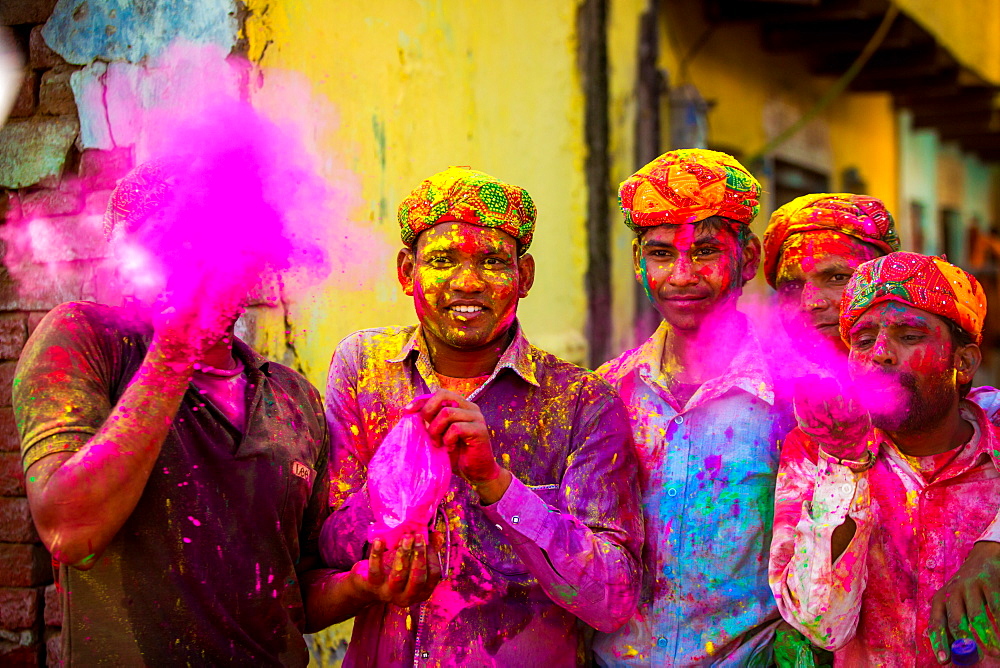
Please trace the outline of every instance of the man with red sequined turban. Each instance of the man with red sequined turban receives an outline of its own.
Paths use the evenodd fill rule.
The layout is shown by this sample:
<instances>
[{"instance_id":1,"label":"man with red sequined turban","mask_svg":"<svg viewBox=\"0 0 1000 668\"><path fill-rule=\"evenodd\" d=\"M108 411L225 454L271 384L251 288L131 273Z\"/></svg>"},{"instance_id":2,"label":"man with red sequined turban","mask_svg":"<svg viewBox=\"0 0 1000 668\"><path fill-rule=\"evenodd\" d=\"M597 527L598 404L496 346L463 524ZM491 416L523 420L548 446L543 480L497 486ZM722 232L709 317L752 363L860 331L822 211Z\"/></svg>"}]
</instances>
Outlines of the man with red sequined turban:
<instances>
[{"instance_id":1,"label":"man with red sequined turban","mask_svg":"<svg viewBox=\"0 0 1000 668\"><path fill-rule=\"evenodd\" d=\"M985 293L972 275L939 258L897 251L860 265L844 289L839 325L842 338L850 348L848 367L854 388L845 394L816 385L812 394L795 397L798 426L787 438L781 452L770 559L770 582L784 617L820 645L836 651L837 665L931 665L949 662L953 639L974 637L990 656L983 665L998 665L1000 604L997 582L1000 571L1000 438L983 409L965 398L981 359L980 344L986 309Z\"/></svg>"}]
</instances>

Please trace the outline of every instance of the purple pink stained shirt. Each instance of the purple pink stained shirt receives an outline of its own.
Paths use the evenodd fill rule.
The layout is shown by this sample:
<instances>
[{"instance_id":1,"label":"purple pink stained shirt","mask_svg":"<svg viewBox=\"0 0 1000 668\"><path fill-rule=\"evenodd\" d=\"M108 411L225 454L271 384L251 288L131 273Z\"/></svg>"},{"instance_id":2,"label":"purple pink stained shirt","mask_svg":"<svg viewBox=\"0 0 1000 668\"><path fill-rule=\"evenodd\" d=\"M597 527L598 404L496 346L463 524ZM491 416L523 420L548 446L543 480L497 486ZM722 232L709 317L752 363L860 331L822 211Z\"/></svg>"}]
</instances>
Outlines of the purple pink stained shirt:
<instances>
[{"instance_id":1,"label":"purple pink stained shirt","mask_svg":"<svg viewBox=\"0 0 1000 668\"><path fill-rule=\"evenodd\" d=\"M644 554L645 577L638 614L616 633L598 635L594 652L606 666L768 665L778 613L766 579L774 485L781 439L794 425L786 402L776 395L771 367L749 322L744 342L723 374L704 383L685 403L672 393L674 371L661 363L668 327L664 322L648 341L597 370L621 393L629 411L643 478L643 505L646 523Z\"/></svg>"},{"instance_id":2,"label":"purple pink stained shirt","mask_svg":"<svg viewBox=\"0 0 1000 668\"><path fill-rule=\"evenodd\" d=\"M770 581L782 615L818 645L835 650L835 666L937 667L927 632L932 596L956 573L977 540L1000 541L1000 482L998 434L981 407L964 400L960 413L976 430L967 444L937 456L913 458L902 454L883 431L873 430L868 437L877 454L874 467L860 474L821 455L815 441L797 429L789 435L782 450L776 494L774 535L771 550ZM843 554L831 565L831 535L849 516L855 520L858 530ZM1000 665L995 659L984 658L983 666Z\"/></svg>"},{"instance_id":3,"label":"purple pink stained shirt","mask_svg":"<svg viewBox=\"0 0 1000 668\"><path fill-rule=\"evenodd\" d=\"M455 475L437 520L437 529L449 537L443 563L447 572L426 603L406 608L385 604L370 605L357 615L344 666L538 665L550 668L585 664L589 657L587 626L613 631L634 613L639 590L643 531L638 501L637 468L625 407L610 387L595 375L531 346L519 330L488 380L469 397L483 412L499 462L513 473L513 481L500 502L484 507L468 484ZM342 341L332 359L325 403L336 465L332 494L336 508L322 530L321 550L330 568L345 572L366 555L367 529L372 520L365 483L365 466L412 398L439 388L419 327L361 330Z\"/></svg>"}]
</instances>

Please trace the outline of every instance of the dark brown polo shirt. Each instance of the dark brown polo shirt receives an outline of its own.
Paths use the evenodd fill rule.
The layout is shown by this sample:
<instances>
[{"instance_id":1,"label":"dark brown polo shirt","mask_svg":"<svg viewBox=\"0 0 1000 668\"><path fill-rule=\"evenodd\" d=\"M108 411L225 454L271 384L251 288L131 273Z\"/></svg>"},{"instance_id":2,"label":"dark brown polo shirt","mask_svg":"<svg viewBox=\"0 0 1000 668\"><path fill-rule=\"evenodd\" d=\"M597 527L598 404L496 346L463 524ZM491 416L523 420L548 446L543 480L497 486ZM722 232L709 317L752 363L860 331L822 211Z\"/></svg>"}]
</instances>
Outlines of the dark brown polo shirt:
<instances>
[{"instance_id":1,"label":"dark brown polo shirt","mask_svg":"<svg viewBox=\"0 0 1000 668\"><path fill-rule=\"evenodd\" d=\"M233 350L247 372L247 429L242 435L192 386L188 390L136 509L91 571L59 566L62 593L64 658L70 666L195 665L307 665L309 655L302 636L304 613L296 566L308 564L317 553L317 534L327 513L329 488L327 470L329 438L319 393L297 372L264 359L238 339ZM60 305L44 318L22 352L13 388L15 414L21 435L23 468L52 453L79 449L100 428L142 363L152 331L120 309L84 302Z\"/></svg>"}]
</instances>

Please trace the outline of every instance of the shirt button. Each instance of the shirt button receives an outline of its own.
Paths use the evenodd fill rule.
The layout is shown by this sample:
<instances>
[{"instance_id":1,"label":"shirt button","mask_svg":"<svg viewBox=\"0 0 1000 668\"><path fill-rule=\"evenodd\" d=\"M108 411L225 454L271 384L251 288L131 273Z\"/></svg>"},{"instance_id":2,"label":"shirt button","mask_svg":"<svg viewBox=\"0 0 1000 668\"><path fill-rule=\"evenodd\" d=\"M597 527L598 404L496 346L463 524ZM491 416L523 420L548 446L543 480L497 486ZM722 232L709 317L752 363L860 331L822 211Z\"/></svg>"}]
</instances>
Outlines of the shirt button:
<instances>
[{"instance_id":1,"label":"shirt button","mask_svg":"<svg viewBox=\"0 0 1000 668\"><path fill-rule=\"evenodd\" d=\"M678 424L683 424L684 420L684 419L683 415L679 415L674 418L675 423Z\"/></svg>"},{"instance_id":2,"label":"shirt button","mask_svg":"<svg viewBox=\"0 0 1000 668\"><path fill-rule=\"evenodd\" d=\"M842 491L846 494L850 494L853 490L853 485L846 483L841 486Z\"/></svg>"},{"instance_id":3,"label":"shirt button","mask_svg":"<svg viewBox=\"0 0 1000 668\"><path fill-rule=\"evenodd\" d=\"M936 561L932 558L930 558L925 561L925 567L929 569L934 569L936 566Z\"/></svg>"},{"instance_id":4,"label":"shirt button","mask_svg":"<svg viewBox=\"0 0 1000 668\"><path fill-rule=\"evenodd\" d=\"M671 497L673 497L677 495L677 491L673 488L669 488L667 491L667 495Z\"/></svg>"},{"instance_id":5,"label":"shirt button","mask_svg":"<svg viewBox=\"0 0 1000 668\"><path fill-rule=\"evenodd\" d=\"M512 525L513 524L518 524L519 522L519 516L515 515L511 518Z\"/></svg>"},{"instance_id":6,"label":"shirt button","mask_svg":"<svg viewBox=\"0 0 1000 668\"><path fill-rule=\"evenodd\" d=\"M657 645L662 648L665 648L667 645L667 639L662 637L657 640Z\"/></svg>"}]
</instances>

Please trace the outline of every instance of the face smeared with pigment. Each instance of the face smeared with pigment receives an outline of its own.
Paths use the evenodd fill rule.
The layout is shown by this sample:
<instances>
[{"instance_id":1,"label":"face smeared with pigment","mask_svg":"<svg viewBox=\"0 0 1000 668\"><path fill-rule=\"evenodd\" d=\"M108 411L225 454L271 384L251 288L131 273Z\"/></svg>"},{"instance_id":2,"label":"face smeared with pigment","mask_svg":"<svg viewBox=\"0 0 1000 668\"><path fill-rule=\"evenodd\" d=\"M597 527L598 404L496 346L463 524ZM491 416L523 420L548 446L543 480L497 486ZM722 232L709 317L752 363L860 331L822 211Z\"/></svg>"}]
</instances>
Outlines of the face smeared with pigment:
<instances>
[{"instance_id":1,"label":"face smeared with pigment","mask_svg":"<svg viewBox=\"0 0 1000 668\"><path fill-rule=\"evenodd\" d=\"M679 225L661 225L650 228L633 243L635 275L663 319L678 330L697 330L706 317L722 308L733 307L742 290L742 285L756 273L760 248L754 241L741 248L734 232L725 224L715 230L701 223Z\"/></svg>"},{"instance_id":2,"label":"face smeared with pigment","mask_svg":"<svg viewBox=\"0 0 1000 668\"><path fill-rule=\"evenodd\" d=\"M776 279L780 317L787 332L796 341L808 342L818 335L835 344L838 349L845 350L839 334L839 309L841 296L849 279L860 264L879 256L879 252L873 247L842 233L830 230L793 234L783 246Z\"/></svg>"},{"instance_id":3,"label":"face smeared with pigment","mask_svg":"<svg viewBox=\"0 0 1000 668\"><path fill-rule=\"evenodd\" d=\"M439 224L421 233L413 249L404 249L399 255L399 279L407 294L413 297L418 317L431 345L444 345L457 350L476 350L490 345L506 334L515 320L518 300L527 295L533 280L535 264L529 255L518 258L516 239L501 230L462 223Z\"/></svg>"},{"instance_id":4,"label":"face smeared with pigment","mask_svg":"<svg viewBox=\"0 0 1000 668\"><path fill-rule=\"evenodd\" d=\"M953 343L950 327L945 319L920 309L897 302L882 302L867 310L849 332L849 369L862 401L869 410L874 425L890 432L915 432L939 423L956 401L959 387L971 380L979 361L977 346L956 347Z\"/></svg>"}]
</instances>

